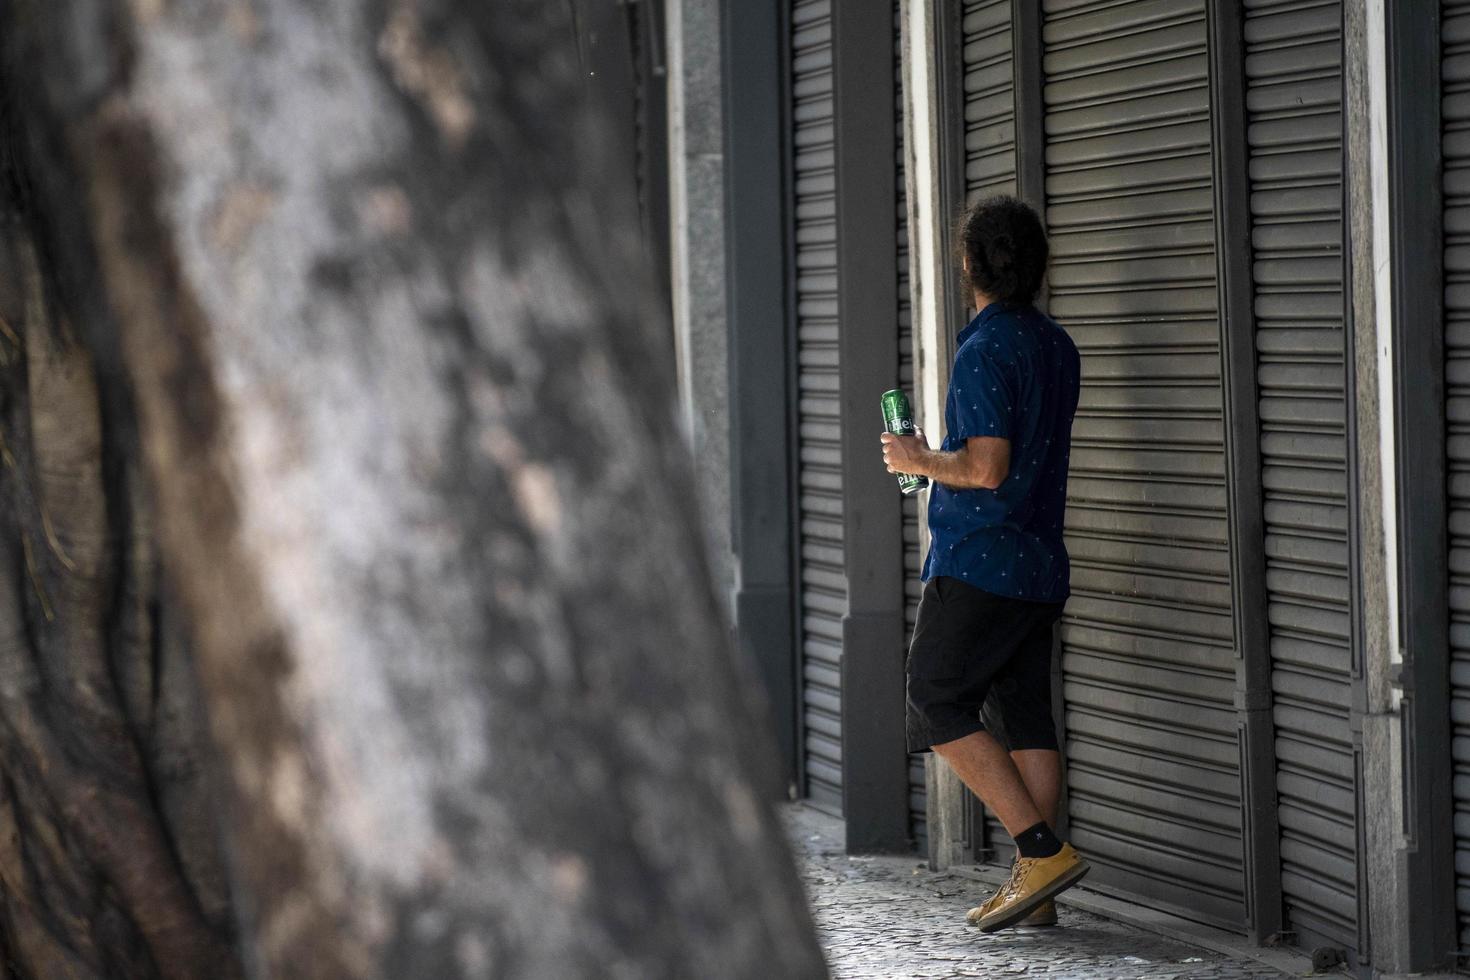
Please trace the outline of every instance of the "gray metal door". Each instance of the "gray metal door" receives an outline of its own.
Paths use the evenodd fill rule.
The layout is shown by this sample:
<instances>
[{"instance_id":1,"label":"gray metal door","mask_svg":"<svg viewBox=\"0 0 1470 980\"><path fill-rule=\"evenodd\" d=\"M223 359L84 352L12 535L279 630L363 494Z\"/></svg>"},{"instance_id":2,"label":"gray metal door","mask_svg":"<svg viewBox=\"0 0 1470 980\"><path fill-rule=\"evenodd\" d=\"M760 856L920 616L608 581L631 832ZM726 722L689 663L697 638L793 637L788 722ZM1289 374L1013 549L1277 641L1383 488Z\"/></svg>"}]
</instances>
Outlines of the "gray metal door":
<instances>
[{"instance_id":1,"label":"gray metal door","mask_svg":"<svg viewBox=\"0 0 1470 980\"><path fill-rule=\"evenodd\" d=\"M1083 394L1075 425L1067 521L1074 589L1062 630L1071 839L1095 865L1090 884L1237 931L1245 919L1239 770L1217 299L1205 0L1043 0L1046 213L1053 244L1050 309L1082 349Z\"/></svg>"},{"instance_id":2,"label":"gray metal door","mask_svg":"<svg viewBox=\"0 0 1470 980\"><path fill-rule=\"evenodd\" d=\"M1444 172L1444 293L1447 414L1446 427L1449 501L1450 579L1451 702L1456 892L1460 949L1470 951L1470 0L1445 0L1442 6L1442 145Z\"/></svg>"},{"instance_id":3,"label":"gray metal door","mask_svg":"<svg viewBox=\"0 0 1470 980\"><path fill-rule=\"evenodd\" d=\"M1246 0L1245 51L1261 447L1282 881L1287 926L1300 943L1358 947L1357 778L1350 719L1352 664L1349 629L1345 383L1342 285L1340 3L1291 0Z\"/></svg>"},{"instance_id":4,"label":"gray metal door","mask_svg":"<svg viewBox=\"0 0 1470 980\"><path fill-rule=\"evenodd\" d=\"M958 5L963 133L963 182L966 206L983 197L999 194L1016 195L1016 145L1012 35L1012 4L1016 0L968 0ZM1008 864L1013 858L1012 839L991 812L976 808L971 813L981 812L986 826L974 835L977 861Z\"/></svg>"},{"instance_id":5,"label":"gray metal door","mask_svg":"<svg viewBox=\"0 0 1470 980\"><path fill-rule=\"evenodd\" d=\"M793 227L798 372L796 426L799 526L798 630L801 654L804 793L813 804L839 815L842 811L841 700L842 621L848 603L844 566L836 267L832 33L831 0L797 0L791 8L791 92Z\"/></svg>"}]
</instances>

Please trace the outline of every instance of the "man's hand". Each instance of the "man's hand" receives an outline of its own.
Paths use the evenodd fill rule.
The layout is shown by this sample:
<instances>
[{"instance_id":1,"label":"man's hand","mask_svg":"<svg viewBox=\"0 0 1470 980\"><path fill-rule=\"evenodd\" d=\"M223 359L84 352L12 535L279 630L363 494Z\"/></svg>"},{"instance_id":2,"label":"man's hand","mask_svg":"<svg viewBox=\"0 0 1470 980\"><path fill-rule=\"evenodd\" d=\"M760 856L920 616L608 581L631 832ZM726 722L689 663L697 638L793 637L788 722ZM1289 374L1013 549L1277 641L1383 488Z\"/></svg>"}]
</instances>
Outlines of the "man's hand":
<instances>
[{"instance_id":1,"label":"man's hand","mask_svg":"<svg viewBox=\"0 0 1470 980\"><path fill-rule=\"evenodd\" d=\"M889 473L898 474L927 475L925 465L930 452L922 430L915 429L916 436L899 436L884 431L880 437L883 447L884 462Z\"/></svg>"},{"instance_id":2,"label":"man's hand","mask_svg":"<svg viewBox=\"0 0 1470 980\"><path fill-rule=\"evenodd\" d=\"M951 452L930 450L921 431L916 429L917 436L899 436L884 432L881 436L885 463L889 473L925 476L952 489L998 489L1008 477L1010 464L1010 441L996 437L969 437L958 451Z\"/></svg>"}]
</instances>

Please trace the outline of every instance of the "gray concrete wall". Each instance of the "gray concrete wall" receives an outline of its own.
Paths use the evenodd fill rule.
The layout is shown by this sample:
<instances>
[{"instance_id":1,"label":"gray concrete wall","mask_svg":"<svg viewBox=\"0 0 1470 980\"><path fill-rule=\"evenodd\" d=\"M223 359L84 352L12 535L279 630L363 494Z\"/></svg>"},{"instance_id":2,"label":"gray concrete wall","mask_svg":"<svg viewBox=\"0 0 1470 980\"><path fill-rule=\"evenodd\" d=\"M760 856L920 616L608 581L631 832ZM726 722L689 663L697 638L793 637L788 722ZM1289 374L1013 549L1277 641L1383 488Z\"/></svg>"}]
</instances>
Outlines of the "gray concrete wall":
<instances>
[{"instance_id":1,"label":"gray concrete wall","mask_svg":"<svg viewBox=\"0 0 1470 980\"><path fill-rule=\"evenodd\" d=\"M1347 393L1356 433L1349 465L1356 465L1356 532L1363 690L1353 726L1361 730L1362 772L1358 789L1363 799L1360 872L1367 891L1368 920L1359 931L1370 939L1371 962L1376 970L1396 974L1409 966L1409 885L1403 873L1403 772L1398 690L1393 677L1400 658L1397 633L1396 523L1394 506L1391 371L1388 335L1390 326L1387 242L1381 225L1388 221L1384 72L1386 46L1382 0L1346 0L1344 27L1344 128L1349 232L1351 240L1350 292L1354 388Z\"/></svg>"},{"instance_id":2,"label":"gray concrete wall","mask_svg":"<svg viewBox=\"0 0 1470 980\"><path fill-rule=\"evenodd\" d=\"M726 298L725 185L721 75L720 8L719 0L666 0L669 129L669 154L673 314L682 416L696 461L696 477L709 557L716 587L729 616L734 579L731 537L730 427Z\"/></svg>"}]
</instances>

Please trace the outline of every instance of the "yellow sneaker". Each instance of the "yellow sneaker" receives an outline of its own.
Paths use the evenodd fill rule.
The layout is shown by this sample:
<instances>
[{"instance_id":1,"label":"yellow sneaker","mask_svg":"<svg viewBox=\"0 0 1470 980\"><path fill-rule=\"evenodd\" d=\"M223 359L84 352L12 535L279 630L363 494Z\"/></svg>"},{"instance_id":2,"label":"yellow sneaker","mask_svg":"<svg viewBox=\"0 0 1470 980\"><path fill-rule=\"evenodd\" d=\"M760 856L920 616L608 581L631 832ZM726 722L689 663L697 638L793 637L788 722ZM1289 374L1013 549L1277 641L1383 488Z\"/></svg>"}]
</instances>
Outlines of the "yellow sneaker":
<instances>
[{"instance_id":1,"label":"yellow sneaker","mask_svg":"<svg viewBox=\"0 0 1470 980\"><path fill-rule=\"evenodd\" d=\"M1056 904L1053 900L1048 899L1036 907L1027 917L1015 925L1021 928L1033 928L1052 927L1058 925L1058 916ZM991 912L1001 900L1001 894L1007 885L1003 885L980 906L968 910L966 919L969 924L974 925ZM1016 874L1016 864L1012 864L1012 875Z\"/></svg>"},{"instance_id":2,"label":"yellow sneaker","mask_svg":"<svg viewBox=\"0 0 1470 980\"><path fill-rule=\"evenodd\" d=\"M1009 882L1003 885L982 904L969 910L966 917L967 924L977 925L982 919L993 911L999 902Z\"/></svg>"},{"instance_id":3,"label":"yellow sneaker","mask_svg":"<svg viewBox=\"0 0 1470 980\"><path fill-rule=\"evenodd\" d=\"M988 899L980 905L969 910L966 917L967 924L976 925L985 916L995 909L1001 900L1002 896L1011 885L1018 870L1018 863L1014 861L1010 869L1010 875Z\"/></svg>"},{"instance_id":4,"label":"yellow sneaker","mask_svg":"<svg viewBox=\"0 0 1470 980\"><path fill-rule=\"evenodd\" d=\"M1036 928L1053 927L1058 925L1058 916L1056 904L1053 900L1047 900L1040 904L1025 918L1015 925L1019 928Z\"/></svg>"},{"instance_id":5,"label":"yellow sneaker","mask_svg":"<svg viewBox=\"0 0 1470 980\"><path fill-rule=\"evenodd\" d=\"M966 919L984 932L993 932L1019 923L1061 892L1074 885L1086 875L1091 868L1070 845L1064 843L1058 854L1045 858L1018 858L1009 879L986 903L970 912Z\"/></svg>"}]
</instances>

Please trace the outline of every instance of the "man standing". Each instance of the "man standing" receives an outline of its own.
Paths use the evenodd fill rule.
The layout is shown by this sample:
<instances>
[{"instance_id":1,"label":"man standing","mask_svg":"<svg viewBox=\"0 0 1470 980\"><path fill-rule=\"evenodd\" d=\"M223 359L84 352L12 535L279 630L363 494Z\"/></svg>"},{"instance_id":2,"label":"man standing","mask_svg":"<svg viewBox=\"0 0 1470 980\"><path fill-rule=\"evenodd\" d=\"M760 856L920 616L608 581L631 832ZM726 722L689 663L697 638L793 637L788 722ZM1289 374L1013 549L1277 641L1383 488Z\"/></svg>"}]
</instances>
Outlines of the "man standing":
<instances>
[{"instance_id":1,"label":"man standing","mask_svg":"<svg viewBox=\"0 0 1470 980\"><path fill-rule=\"evenodd\" d=\"M1060 756L1051 708L1052 633L1069 593L1069 563L1063 532L1071 428L1079 397L1080 360L1076 347L1062 328L1032 305L1045 273L1049 244L1036 212L1011 197L995 197L979 201L964 218L962 236L964 274L979 313L960 334L946 401L946 433L941 450L930 450L922 436L881 435L888 472L924 475L932 480L928 515L931 543L923 574L925 586L907 662L907 738L909 752L937 751L1016 839L1017 856L1010 880L967 918L987 933L1016 924L1055 924L1053 897L1085 876L1089 865L1054 833L1061 782ZM1003 722L1008 748L987 730L980 717L987 698Z\"/></svg>"}]
</instances>

